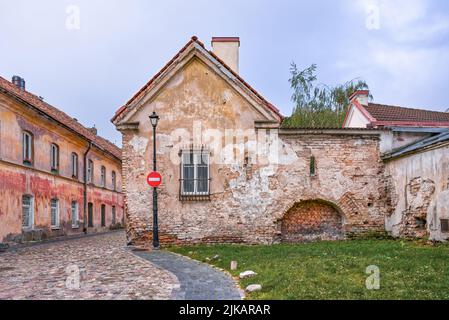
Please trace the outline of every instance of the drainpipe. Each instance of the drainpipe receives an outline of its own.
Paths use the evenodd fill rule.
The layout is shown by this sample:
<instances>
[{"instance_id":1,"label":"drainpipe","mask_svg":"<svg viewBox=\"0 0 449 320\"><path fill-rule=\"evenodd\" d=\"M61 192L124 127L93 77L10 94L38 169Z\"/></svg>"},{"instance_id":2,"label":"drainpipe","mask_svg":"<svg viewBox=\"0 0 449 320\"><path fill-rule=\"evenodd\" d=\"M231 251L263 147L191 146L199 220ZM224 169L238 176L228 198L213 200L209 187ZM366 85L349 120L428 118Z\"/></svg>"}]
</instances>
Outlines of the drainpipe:
<instances>
[{"instance_id":1,"label":"drainpipe","mask_svg":"<svg viewBox=\"0 0 449 320\"><path fill-rule=\"evenodd\" d=\"M89 141L89 146L85 153L84 154L83 160L84 176L84 188L83 199L84 203L83 222L83 231L86 235L88 230L87 208L88 204L87 203L87 189L88 185L87 178L87 157L92 147L92 143L93 142Z\"/></svg>"}]
</instances>

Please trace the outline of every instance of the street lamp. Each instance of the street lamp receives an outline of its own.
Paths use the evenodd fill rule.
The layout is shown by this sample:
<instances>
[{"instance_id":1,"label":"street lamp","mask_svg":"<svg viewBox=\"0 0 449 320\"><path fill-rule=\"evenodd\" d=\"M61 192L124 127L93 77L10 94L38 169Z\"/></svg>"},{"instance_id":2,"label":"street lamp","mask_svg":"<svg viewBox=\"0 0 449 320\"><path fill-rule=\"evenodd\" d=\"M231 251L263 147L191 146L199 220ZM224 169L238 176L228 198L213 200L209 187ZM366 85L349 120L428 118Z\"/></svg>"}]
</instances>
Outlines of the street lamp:
<instances>
[{"instance_id":1,"label":"street lamp","mask_svg":"<svg viewBox=\"0 0 449 320\"><path fill-rule=\"evenodd\" d=\"M155 249L159 249L159 244L158 223L158 218L157 195L157 187L154 187L153 190L153 248ZM151 124L153 128L153 171L155 172L157 171L156 160L156 128L159 120L159 116L153 110L153 115L149 116Z\"/></svg>"}]
</instances>

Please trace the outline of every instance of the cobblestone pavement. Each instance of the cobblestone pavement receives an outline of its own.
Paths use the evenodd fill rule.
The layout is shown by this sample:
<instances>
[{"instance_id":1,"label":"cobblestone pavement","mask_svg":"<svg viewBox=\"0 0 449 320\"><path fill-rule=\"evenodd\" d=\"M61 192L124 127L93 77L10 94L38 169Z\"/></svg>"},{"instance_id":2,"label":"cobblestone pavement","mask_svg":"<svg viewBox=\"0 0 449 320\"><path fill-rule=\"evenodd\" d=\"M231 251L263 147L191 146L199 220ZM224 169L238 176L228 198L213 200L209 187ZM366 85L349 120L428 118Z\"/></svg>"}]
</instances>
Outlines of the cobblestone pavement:
<instances>
[{"instance_id":1,"label":"cobblestone pavement","mask_svg":"<svg viewBox=\"0 0 449 320\"><path fill-rule=\"evenodd\" d=\"M156 265L173 273L179 280L181 287L173 291L172 298L178 300L241 300L242 296L240 291L231 277L222 272L207 265L172 253L161 251L155 251L151 252L136 252L134 253Z\"/></svg>"},{"instance_id":2,"label":"cobblestone pavement","mask_svg":"<svg viewBox=\"0 0 449 320\"><path fill-rule=\"evenodd\" d=\"M135 255L125 248L125 236L123 232L116 232L102 235L38 245L19 249L15 252L7 252L0 255L0 299L34 299L38 300L57 299L91 299L95 300L118 299L170 299L179 287L179 282L173 274L159 268ZM79 269L79 286L76 276Z\"/></svg>"}]
</instances>

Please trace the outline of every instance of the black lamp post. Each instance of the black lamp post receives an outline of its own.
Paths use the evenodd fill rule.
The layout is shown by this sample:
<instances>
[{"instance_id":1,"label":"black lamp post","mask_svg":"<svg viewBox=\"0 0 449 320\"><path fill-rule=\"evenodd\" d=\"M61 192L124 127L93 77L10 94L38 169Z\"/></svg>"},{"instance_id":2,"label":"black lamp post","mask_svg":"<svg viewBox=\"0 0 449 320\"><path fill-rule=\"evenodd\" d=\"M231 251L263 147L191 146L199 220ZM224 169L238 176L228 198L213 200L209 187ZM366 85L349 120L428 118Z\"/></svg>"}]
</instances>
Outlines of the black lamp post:
<instances>
[{"instance_id":1,"label":"black lamp post","mask_svg":"<svg viewBox=\"0 0 449 320\"><path fill-rule=\"evenodd\" d=\"M159 249L160 245L159 244L158 221L158 217L157 194L157 187L154 187L153 190L153 248L155 249ZM156 128L159 120L159 116L154 112L151 116L149 116L153 130L153 171L155 172L157 171L156 160Z\"/></svg>"}]
</instances>

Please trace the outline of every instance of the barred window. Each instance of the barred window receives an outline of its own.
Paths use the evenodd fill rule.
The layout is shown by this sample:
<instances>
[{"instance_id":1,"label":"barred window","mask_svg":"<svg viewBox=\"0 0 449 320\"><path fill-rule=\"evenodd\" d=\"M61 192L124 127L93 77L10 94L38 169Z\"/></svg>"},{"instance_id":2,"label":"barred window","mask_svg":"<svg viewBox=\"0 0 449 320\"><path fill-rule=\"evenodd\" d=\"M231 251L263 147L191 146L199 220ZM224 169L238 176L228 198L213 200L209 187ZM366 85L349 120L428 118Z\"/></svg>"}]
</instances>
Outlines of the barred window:
<instances>
[{"instance_id":1,"label":"barred window","mask_svg":"<svg viewBox=\"0 0 449 320\"><path fill-rule=\"evenodd\" d=\"M181 159L181 196L202 196L209 195L209 184L210 180L209 171L209 153L204 151L183 151Z\"/></svg>"},{"instance_id":2,"label":"barred window","mask_svg":"<svg viewBox=\"0 0 449 320\"><path fill-rule=\"evenodd\" d=\"M54 230L55 229L59 228L60 224L59 219L59 200L57 199L52 199L51 202L51 226Z\"/></svg>"},{"instance_id":3,"label":"barred window","mask_svg":"<svg viewBox=\"0 0 449 320\"><path fill-rule=\"evenodd\" d=\"M25 195L22 198L22 227L25 228L32 228L33 226L33 219L34 221L33 212L33 199L31 196Z\"/></svg>"}]
</instances>

